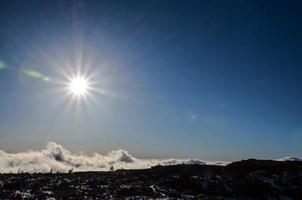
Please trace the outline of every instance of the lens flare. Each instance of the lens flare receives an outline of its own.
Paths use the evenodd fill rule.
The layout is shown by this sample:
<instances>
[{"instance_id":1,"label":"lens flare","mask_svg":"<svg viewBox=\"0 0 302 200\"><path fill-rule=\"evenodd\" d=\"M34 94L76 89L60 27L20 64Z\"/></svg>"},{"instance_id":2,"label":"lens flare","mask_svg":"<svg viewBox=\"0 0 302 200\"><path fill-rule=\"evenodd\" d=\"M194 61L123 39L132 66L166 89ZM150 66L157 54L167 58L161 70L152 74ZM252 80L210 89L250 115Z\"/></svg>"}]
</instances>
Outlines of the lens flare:
<instances>
[{"instance_id":1,"label":"lens flare","mask_svg":"<svg viewBox=\"0 0 302 200\"><path fill-rule=\"evenodd\" d=\"M24 69L23 72L24 74L28 76L36 79L40 79L46 81L46 82L50 81L50 78L47 76L46 76L43 74L37 71L28 69Z\"/></svg>"},{"instance_id":2,"label":"lens flare","mask_svg":"<svg viewBox=\"0 0 302 200\"><path fill-rule=\"evenodd\" d=\"M6 67L5 63L4 62L0 60L0 70L3 69L7 68Z\"/></svg>"}]
</instances>

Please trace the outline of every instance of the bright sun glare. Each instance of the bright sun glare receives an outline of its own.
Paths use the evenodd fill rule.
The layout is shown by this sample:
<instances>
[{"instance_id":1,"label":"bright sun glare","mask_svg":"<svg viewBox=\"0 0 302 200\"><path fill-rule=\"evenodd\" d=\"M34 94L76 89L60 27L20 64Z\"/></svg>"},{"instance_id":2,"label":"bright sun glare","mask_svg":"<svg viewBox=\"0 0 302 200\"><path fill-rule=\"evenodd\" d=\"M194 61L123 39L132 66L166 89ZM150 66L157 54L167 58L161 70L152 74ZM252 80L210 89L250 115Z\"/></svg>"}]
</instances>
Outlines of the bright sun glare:
<instances>
[{"instance_id":1,"label":"bright sun glare","mask_svg":"<svg viewBox=\"0 0 302 200\"><path fill-rule=\"evenodd\" d=\"M78 76L80 77L75 77L71 79L69 85L69 89L72 93L73 94L80 97L81 96L85 96L87 94L88 90L88 85L89 85L87 80L83 77Z\"/></svg>"}]
</instances>

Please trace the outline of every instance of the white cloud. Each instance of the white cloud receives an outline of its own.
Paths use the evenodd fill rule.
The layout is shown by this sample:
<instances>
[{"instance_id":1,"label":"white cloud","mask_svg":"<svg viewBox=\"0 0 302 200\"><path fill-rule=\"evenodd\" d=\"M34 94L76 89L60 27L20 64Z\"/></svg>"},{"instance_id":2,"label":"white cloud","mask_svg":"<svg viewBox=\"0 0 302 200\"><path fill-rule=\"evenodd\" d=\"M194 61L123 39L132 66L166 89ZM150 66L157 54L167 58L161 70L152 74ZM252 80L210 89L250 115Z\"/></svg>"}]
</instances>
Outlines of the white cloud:
<instances>
[{"instance_id":1,"label":"white cloud","mask_svg":"<svg viewBox=\"0 0 302 200\"><path fill-rule=\"evenodd\" d=\"M302 161L302 159L297 157L288 156L275 160L278 161Z\"/></svg>"},{"instance_id":2,"label":"white cloud","mask_svg":"<svg viewBox=\"0 0 302 200\"><path fill-rule=\"evenodd\" d=\"M78 155L71 152L62 146L50 141L46 147L47 148L37 151L30 151L18 153L9 153L0 150L0 172L5 173L11 172L15 173L19 170L27 172L48 172L52 169L54 171L66 172L71 168L75 171L108 171L112 165L116 169L134 169L149 168L156 165L164 165L187 164L207 164L203 161L195 159L139 159L134 157L124 150L117 150L109 152L107 155L102 155L95 153L91 156L83 154Z\"/></svg>"}]
</instances>

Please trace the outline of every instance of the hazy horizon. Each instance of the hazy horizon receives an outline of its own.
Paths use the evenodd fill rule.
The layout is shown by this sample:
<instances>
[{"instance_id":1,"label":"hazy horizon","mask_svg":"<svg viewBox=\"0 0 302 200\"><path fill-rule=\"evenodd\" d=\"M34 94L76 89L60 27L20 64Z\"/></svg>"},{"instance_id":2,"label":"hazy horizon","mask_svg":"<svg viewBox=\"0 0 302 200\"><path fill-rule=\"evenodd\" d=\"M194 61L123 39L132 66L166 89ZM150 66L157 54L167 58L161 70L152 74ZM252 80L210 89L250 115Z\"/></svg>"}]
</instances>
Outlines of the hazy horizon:
<instances>
[{"instance_id":1,"label":"hazy horizon","mask_svg":"<svg viewBox=\"0 0 302 200\"><path fill-rule=\"evenodd\" d=\"M23 152L11 153L0 150L0 173L11 173L28 172L33 173L40 172L47 173L51 171L54 172L67 172L71 169L74 171L110 171L111 168L116 169L144 169L156 166L164 166L184 164L188 165L212 165L225 166L233 162L239 161L240 160L230 161L221 161L205 160L193 158L145 158L147 157L140 158L123 149L118 149L110 151L104 154L98 153L100 152L88 153L83 151L79 152L74 152L64 146L61 145L54 142L48 142L46 146L38 150L28 150ZM302 161L302 158L287 156L286 157L275 159L268 159L266 160L283 161ZM248 158L252 160L256 158ZM248 160L247 158L242 160Z\"/></svg>"}]
</instances>

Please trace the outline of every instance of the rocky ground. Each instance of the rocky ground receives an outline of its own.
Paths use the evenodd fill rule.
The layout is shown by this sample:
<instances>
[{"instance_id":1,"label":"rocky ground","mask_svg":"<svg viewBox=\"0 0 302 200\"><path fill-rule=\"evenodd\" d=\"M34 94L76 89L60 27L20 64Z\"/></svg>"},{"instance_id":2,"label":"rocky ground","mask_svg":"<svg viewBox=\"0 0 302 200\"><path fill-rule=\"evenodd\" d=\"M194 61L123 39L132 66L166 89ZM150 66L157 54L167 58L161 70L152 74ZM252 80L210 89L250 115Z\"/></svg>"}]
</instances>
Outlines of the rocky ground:
<instances>
[{"instance_id":1,"label":"rocky ground","mask_svg":"<svg viewBox=\"0 0 302 200\"><path fill-rule=\"evenodd\" d=\"M272 199L302 199L302 162L295 161L244 160L246 161L234 162L226 166L202 165L192 165L158 166L150 169L138 170L120 170L109 172L90 172L33 174L24 173L16 174L0 174L0 199Z\"/></svg>"}]
</instances>

